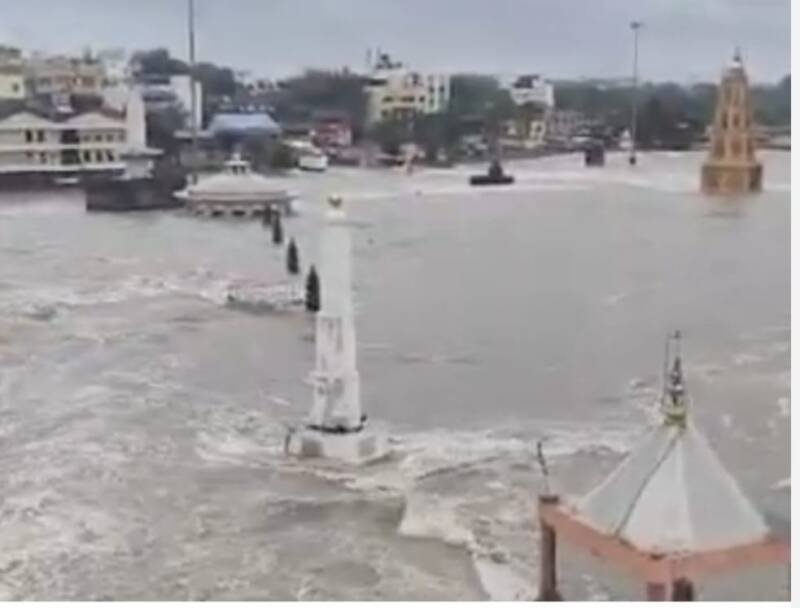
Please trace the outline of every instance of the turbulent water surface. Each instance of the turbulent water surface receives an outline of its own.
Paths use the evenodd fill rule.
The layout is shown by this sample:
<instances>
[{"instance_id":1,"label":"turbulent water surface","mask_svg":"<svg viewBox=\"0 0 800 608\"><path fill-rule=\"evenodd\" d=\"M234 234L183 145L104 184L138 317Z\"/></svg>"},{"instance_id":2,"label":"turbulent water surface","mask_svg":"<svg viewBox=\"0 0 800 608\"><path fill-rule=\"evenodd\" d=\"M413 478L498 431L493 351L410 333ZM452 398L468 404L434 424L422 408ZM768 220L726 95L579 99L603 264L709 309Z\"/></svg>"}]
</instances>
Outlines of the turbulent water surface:
<instances>
[{"instance_id":1,"label":"turbulent water surface","mask_svg":"<svg viewBox=\"0 0 800 608\"><path fill-rule=\"evenodd\" d=\"M302 265L313 264L325 193L342 193L354 219L357 324L364 405L394 436L395 458L361 471L287 460L281 452L285 426L301 419L311 400L307 378L313 355L310 318L300 312L257 314L224 305L229 287L243 281L284 282L284 254L257 222L202 220L174 212L123 215L85 214L79 192L1 195L0 204L0 599L461 599L529 597L536 592L537 558L535 441L543 438L555 483L565 492L583 492L612 467L648 427L659 387L664 336L672 328L682 328L694 418L758 506L788 519L790 375L789 155L765 154L766 191L758 196L722 201L697 194L700 155L644 155L635 170L614 155L606 168L588 170L573 156L510 165L518 184L501 189L467 187L468 169L421 171L412 176L386 171L332 170L324 175L285 177L302 196L303 213L283 226L299 243ZM569 549L561 557L563 592L572 599L640 597L641 586ZM788 574L780 567L708 583L700 591L707 598L786 598Z\"/></svg>"}]
</instances>

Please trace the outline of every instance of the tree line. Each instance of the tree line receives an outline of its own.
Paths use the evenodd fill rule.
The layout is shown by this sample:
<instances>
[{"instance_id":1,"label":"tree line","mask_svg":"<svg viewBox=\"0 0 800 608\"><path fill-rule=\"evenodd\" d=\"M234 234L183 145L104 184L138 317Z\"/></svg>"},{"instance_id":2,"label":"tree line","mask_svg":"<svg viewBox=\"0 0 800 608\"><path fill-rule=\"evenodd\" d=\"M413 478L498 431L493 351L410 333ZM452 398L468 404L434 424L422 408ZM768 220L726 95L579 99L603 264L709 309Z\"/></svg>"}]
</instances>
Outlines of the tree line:
<instances>
[{"instance_id":1,"label":"tree line","mask_svg":"<svg viewBox=\"0 0 800 608\"><path fill-rule=\"evenodd\" d=\"M419 115L410 121L389 119L368 127L365 123L367 103L364 77L348 71L310 70L278 82L273 89L254 93L237 80L234 69L205 62L197 63L195 75L204 88L204 116L207 120L225 103L240 101L255 101L269 106L275 118L284 125L312 121L318 112L336 112L349 118L356 139L367 138L377 142L387 151L396 151L404 143L413 141L422 146L428 156L435 156L439 150L453 150L464 135L481 135L488 141L493 141L509 121L516 121L519 133L525 134L532 120L541 116L544 109L533 104L516 106L506 88L494 76L471 73L452 75L449 107L440 113ZM702 135L713 114L717 85L713 83L682 85L674 83L645 83L638 91L637 143L643 147L686 147ZM555 106L560 110L572 110L601 126L604 135L617 135L630 124L632 93L630 86L605 87L594 83L577 81L555 83ZM790 75L776 83L754 85L752 91L756 123L770 126L791 124ZM189 74L189 66L182 60L172 57L165 48L138 52L133 56L143 74ZM168 130L176 121L175 115L153 119L159 128Z\"/></svg>"}]
</instances>

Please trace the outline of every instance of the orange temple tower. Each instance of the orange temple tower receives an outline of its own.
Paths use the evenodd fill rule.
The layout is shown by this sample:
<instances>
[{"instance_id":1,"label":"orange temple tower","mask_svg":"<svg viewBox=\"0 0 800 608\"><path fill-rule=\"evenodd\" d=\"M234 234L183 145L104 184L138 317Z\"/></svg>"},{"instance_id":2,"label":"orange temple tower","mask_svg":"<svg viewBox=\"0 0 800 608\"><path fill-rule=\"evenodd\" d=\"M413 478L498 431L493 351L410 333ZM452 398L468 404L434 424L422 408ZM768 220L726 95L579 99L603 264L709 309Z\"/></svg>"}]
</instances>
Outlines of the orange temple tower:
<instances>
[{"instance_id":1,"label":"orange temple tower","mask_svg":"<svg viewBox=\"0 0 800 608\"><path fill-rule=\"evenodd\" d=\"M762 165L755 157L753 129L753 112L748 80L738 48L730 65L724 72L719 88L715 113L711 131L711 146L708 160L702 165L701 180L702 192L709 194L733 194L761 191L763 172Z\"/></svg>"}]
</instances>

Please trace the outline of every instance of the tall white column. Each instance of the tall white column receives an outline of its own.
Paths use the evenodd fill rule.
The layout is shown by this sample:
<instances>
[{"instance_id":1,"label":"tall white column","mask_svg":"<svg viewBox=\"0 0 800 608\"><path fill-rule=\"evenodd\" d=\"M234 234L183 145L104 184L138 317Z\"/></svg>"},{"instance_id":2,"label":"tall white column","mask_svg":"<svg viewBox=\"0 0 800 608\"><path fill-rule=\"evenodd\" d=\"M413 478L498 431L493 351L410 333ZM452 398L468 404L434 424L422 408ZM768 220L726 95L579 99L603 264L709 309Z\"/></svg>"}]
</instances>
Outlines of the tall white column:
<instances>
[{"instance_id":1,"label":"tall white column","mask_svg":"<svg viewBox=\"0 0 800 608\"><path fill-rule=\"evenodd\" d=\"M285 450L287 454L303 458L319 458L339 460L351 464L361 464L381 459L390 453L388 438L382 430L366 426L360 403L360 382L356 362L356 344L352 295L352 261L350 227L340 199L332 196L329 201L322 233L320 257L320 292L321 308L316 317L316 359L313 373L314 387L313 403L310 414L302 428L290 430L285 439Z\"/></svg>"},{"instance_id":2,"label":"tall white column","mask_svg":"<svg viewBox=\"0 0 800 608\"><path fill-rule=\"evenodd\" d=\"M309 425L323 430L344 431L354 431L362 427L362 412L360 398L360 384L356 360L356 344L352 297L352 251L350 230L346 214L341 205L341 199L332 197L326 214L321 243L321 309L316 316L316 361L313 375L315 384L313 405L309 419Z\"/></svg>"}]
</instances>

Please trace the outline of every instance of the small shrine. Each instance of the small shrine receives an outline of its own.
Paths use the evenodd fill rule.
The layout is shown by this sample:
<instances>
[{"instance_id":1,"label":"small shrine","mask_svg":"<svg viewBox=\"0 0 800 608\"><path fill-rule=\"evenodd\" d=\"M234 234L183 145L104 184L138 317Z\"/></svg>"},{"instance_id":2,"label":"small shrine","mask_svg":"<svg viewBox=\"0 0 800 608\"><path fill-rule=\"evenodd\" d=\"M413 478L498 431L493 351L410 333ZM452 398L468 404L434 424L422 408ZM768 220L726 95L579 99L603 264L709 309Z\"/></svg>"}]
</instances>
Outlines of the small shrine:
<instances>
[{"instance_id":1,"label":"small shrine","mask_svg":"<svg viewBox=\"0 0 800 608\"><path fill-rule=\"evenodd\" d=\"M776 537L729 472L724 467L701 432L693 424L688 413L688 401L679 349L679 333L668 341L667 362L672 351L674 360L667 374L661 403L662 420L607 478L585 496L575 499L562 498L546 489L539 497L539 520L541 528L540 600L561 600L557 584L556 555L557 540L562 539L581 547L599 559L622 568L645 583L647 600L694 600L696 582L708 577L749 567L790 562L789 540Z\"/></svg>"},{"instance_id":2,"label":"small shrine","mask_svg":"<svg viewBox=\"0 0 800 608\"><path fill-rule=\"evenodd\" d=\"M738 48L731 63L725 71L719 87L715 113L711 129L709 155L701 170L701 185L703 193L712 194L734 194L760 191L762 187L763 169L762 164L756 159L753 129L753 110L747 75Z\"/></svg>"}]
</instances>

